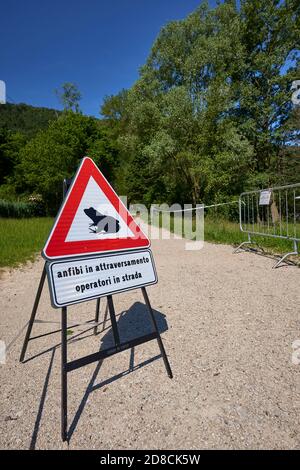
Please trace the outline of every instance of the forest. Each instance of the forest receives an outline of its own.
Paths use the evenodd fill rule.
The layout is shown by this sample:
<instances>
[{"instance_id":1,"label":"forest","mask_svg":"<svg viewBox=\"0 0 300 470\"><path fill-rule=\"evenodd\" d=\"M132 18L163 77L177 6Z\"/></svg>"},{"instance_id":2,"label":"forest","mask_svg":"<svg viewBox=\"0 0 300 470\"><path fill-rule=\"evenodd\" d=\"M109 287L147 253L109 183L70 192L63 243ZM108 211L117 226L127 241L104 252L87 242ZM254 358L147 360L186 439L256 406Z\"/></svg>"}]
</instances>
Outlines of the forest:
<instances>
[{"instance_id":1,"label":"forest","mask_svg":"<svg viewBox=\"0 0 300 470\"><path fill-rule=\"evenodd\" d=\"M0 197L3 206L14 202L38 204L40 213L54 216L61 202L63 179L72 177L82 157L88 155L94 160L120 195L127 195L129 203L143 203L148 206L153 203L215 203L232 200L244 190L264 188L280 183L298 183L300 172L300 107L292 103L292 85L300 76L300 4L298 0L243 0L237 4L234 0L227 0L212 9L203 1L196 10L183 20L170 22L163 27L150 50L146 63L141 66L138 79L130 89L123 89L116 95L106 97L100 106L98 118L83 115L80 109L80 91L72 84L64 84L60 96L64 111L13 104L0 105Z\"/></svg>"}]
</instances>

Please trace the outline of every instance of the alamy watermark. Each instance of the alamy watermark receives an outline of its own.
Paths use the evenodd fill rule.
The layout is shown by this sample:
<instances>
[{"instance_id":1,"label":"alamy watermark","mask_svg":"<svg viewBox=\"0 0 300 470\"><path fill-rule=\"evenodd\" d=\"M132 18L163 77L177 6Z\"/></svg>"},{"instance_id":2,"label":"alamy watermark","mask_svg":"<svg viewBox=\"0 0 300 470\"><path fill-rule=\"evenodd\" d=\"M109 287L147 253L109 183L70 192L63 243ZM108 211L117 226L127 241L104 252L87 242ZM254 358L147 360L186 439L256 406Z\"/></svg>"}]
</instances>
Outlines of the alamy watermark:
<instances>
[{"instance_id":1,"label":"alamy watermark","mask_svg":"<svg viewBox=\"0 0 300 470\"><path fill-rule=\"evenodd\" d=\"M6 85L4 81L0 80L0 104L6 104Z\"/></svg>"},{"instance_id":2,"label":"alamy watermark","mask_svg":"<svg viewBox=\"0 0 300 470\"><path fill-rule=\"evenodd\" d=\"M178 240L182 239L186 240L185 246L185 250L199 250L203 248L204 242L204 205L198 204L194 207L190 204L181 205L176 203L170 206L166 204L157 205L153 205L149 208L142 204L130 204L128 208L133 220L128 219L127 215L127 200L126 196L122 196L117 210L120 216L116 221L116 213L113 213L111 204L101 204L101 206L84 210L94 221L88 226L92 237L102 238L104 230L108 231L115 238L129 237L133 234L136 222L140 228L139 238L146 237L151 240Z\"/></svg>"},{"instance_id":3,"label":"alamy watermark","mask_svg":"<svg viewBox=\"0 0 300 470\"><path fill-rule=\"evenodd\" d=\"M296 365L300 365L300 339L296 339L292 344L292 350L293 348L292 357L292 363Z\"/></svg>"},{"instance_id":4,"label":"alamy watermark","mask_svg":"<svg viewBox=\"0 0 300 470\"><path fill-rule=\"evenodd\" d=\"M6 343L2 340L0 340L0 364L6 364Z\"/></svg>"},{"instance_id":5,"label":"alamy watermark","mask_svg":"<svg viewBox=\"0 0 300 470\"><path fill-rule=\"evenodd\" d=\"M291 90L293 91L291 100L294 105L300 105L300 80L296 80L292 82L292 85Z\"/></svg>"}]
</instances>

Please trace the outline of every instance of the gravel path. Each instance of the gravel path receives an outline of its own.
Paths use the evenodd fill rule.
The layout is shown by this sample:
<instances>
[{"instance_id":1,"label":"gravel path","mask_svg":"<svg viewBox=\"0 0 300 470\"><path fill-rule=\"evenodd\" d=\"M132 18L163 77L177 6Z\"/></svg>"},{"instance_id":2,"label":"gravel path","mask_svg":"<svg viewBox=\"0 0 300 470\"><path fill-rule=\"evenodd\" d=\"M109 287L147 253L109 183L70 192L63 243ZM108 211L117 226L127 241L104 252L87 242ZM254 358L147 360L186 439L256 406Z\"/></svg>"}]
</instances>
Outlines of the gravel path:
<instances>
[{"instance_id":1,"label":"gravel path","mask_svg":"<svg viewBox=\"0 0 300 470\"><path fill-rule=\"evenodd\" d=\"M251 253L232 254L232 247L206 243L202 251L184 251L184 240L160 240L152 243L160 283L148 289L174 375L173 381L168 378L155 340L105 360L102 364L94 363L69 374L69 422L71 437L69 448L122 449L132 448L177 449L222 448L300 448L300 365L292 364L292 342L300 338L299 317L300 299L299 288L300 270L295 267L272 268L273 260ZM9 345L6 364L1 365L0 448L67 448L60 438L60 333L55 333L30 342L27 358L37 356L22 365L18 361L24 333L14 340L29 318L43 264L41 259L33 264L1 275L1 339ZM141 292L137 290L114 296L122 338L143 334L152 327L141 299ZM85 355L111 343L111 331L106 323L104 333L94 336L86 326L72 327L68 349L69 360ZM43 294L38 314L39 323L34 324L33 336L59 329L60 311L51 309L47 287ZM68 325L93 319L95 305L93 301L69 308ZM100 310L102 319L105 306L104 299Z\"/></svg>"}]
</instances>

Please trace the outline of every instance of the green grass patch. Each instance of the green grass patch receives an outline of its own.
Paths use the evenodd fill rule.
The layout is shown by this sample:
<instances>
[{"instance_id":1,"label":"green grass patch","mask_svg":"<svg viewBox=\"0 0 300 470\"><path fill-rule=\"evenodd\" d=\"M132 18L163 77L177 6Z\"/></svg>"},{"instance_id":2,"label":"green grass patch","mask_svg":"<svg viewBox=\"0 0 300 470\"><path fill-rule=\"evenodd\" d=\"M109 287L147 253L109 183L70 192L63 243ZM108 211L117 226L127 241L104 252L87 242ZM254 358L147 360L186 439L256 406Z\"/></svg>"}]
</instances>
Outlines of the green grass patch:
<instances>
[{"instance_id":1,"label":"green grass patch","mask_svg":"<svg viewBox=\"0 0 300 470\"><path fill-rule=\"evenodd\" d=\"M206 217L204 226L205 240L216 243L230 244L235 246L248 239L247 234L240 231L239 224L225 220L216 220ZM256 236L250 237L267 251L267 252L275 254L281 254L289 251L293 251L293 242L283 239L278 239L270 237Z\"/></svg>"},{"instance_id":2,"label":"green grass patch","mask_svg":"<svg viewBox=\"0 0 300 470\"><path fill-rule=\"evenodd\" d=\"M0 218L0 267L14 267L29 260L34 260L36 254L42 249L53 224L53 218L44 218L10 219ZM238 224L224 219L220 219L205 217L204 234L204 240L209 242L227 244L236 246L243 241L247 240L247 235L241 232ZM269 253L276 254L280 254L293 250L293 243L290 241L268 237L257 236L252 238ZM163 227L174 232L174 221L171 215L170 227ZM160 220L160 227L162 224L162 220Z\"/></svg>"},{"instance_id":3,"label":"green grass patch","mask_svg":"<svg viewBox=\"0 0 300 470\"><path fill-rule=\"evenodd\" d=\"M39 201L34 202L14 201L9 201L0 199L0 217L7 218L25 218L43 216L45 213L42 203Z\"/></svg>"},{"instance_id":4,"label":"green grass patch","mask_svg":"<svg viewBox=\"0 0 300 470\"><path fill-rule=\"evenodd\" d=\"M205 241L210 241L210 242L226 244L237 245L242 242L247 240L247 235L241 232L237 223L232 222L223 219L219 220L211 219L206 216L204 226L204 237Z\"/></svg>"},{"instance_id":5,"label":"green grass patch","mask_svg":"<svg viewBox=\"0 0 300 470\"><path fill-rule=\"evenodd\" d=\"M0 267L16 266L29 260L34 260L36 254L42 249L53 224L53 218L48 218L36 218L12 219L0 218Z\"/></svg>"},{"instance_id":6,"label":"green grass patch","mask_svg":"<svg viewBox=\"0 0 300 470\"><path fill-rule=\"evenodd\" d=\"M206 216L204 224L204 241L223 244L228 244L236 246L248 239L247 234L240 231L240 227L238 223L229 221L223 218L219 218ZM258 243L267 253L280 255L293 250L293 241L290 241L283 239L259 236L252 236L252 239ZM166 226L165 220L161 215L160 217L155 219L155 224L168 230L174 233L174 218L172 214L170 216L170 225Z\"/></svg>"}]
</instances>

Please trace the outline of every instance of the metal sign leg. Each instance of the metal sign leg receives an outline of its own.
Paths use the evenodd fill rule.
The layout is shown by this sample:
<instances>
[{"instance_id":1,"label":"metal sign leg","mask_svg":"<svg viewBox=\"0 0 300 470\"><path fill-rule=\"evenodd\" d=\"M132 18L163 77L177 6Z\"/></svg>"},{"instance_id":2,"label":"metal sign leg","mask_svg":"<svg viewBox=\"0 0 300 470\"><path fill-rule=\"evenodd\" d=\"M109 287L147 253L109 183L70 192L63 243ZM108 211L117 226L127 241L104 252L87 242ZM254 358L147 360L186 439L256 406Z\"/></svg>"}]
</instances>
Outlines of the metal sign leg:
<instances>
[{"instance_id":1,"label":"metal sign leg","mask_svg":"<svg viewBox=\"0 0 300 470\"><path fill-rule=\"evenodd\" d=\"M113 355L147 342L156 339L158 343L163 360L169 377L173 378L172 372L159 332L155 317L145 287L142 290L145 301L151 316L155 331L149 334L121 343L120 340L112 295L107 295L107 305L110 316L115 345L114 347L99 351L72 361L67 362L67 307L63 307L61 311L61 436L63 441L68 441L68 437L67 400L67 373L92 363L96 361L100 361Z\"/></svg>"},{"instance_id":2,"label":"metal sign leg","mask_svg":"<svg viewBox=\"0 0 300 470\"><path fill-rule=\"evenodd\" d=\"M22 349L20 356L20 362L23 362L26 352L31 333L36 314L40 299L44 284L46 276L46 264L44 264L43 270L41 276L40 281L36 295L30 319L28 325Z\"/></svg>"},{"instance_id":3,"label":"metal sign leg","mask_svg":"<svg viewBox=\"0 0 300 470\"><path fill-rule=\"evenodd\" d=\"M61 311L61 436L63 441L67 441L67 307L63 307Z\"/></svg>"},{"instance_id":4,"label":"metal sign leg","mask_svg":"<svg viewBox=\"0 0 300 470\"><path fill-rule=\"evenodd\" d=\"M114 306L112 297L110 294L108 297L107 295L108 307L110 315L113 333L115 344L118 347L120 344L120 340L118 328L116 319Z\"/></svg>"},{"instance_id":5,"label":"metal sign leg","mask_svg":"<svg viewBox=\"0 0 300 470\"><path fill-rule=\"evenodd\" d=\"M94 328L94 335L97 335L97 325L98 327L97 323L99 322L100 304L100 298L98 298L96 304L95 322L96 324Z\"/></svg>"},{"instance_id":6,"label":"metal sign leg","mask_svg":"<svg viewBox=\"0 0 300 470\"><path fill-rule=\"evenodd\" d=\"M107 302L104 314L103 323L102 331L106 330L105 329L106 321L107 321L108 311L108 304Z\"/></svg>"},{"instance_id":7,"label":"metal sign leg","mask_svg":"<svg viewBox=\"0 0 300 470\"><path fill-rule=\"evenodd\" d=\"M167 373L170 378L173 378L173 376L171 368L167 357L161 337L158 328L157 323L155 319L154 313L150 303L148 295L145 287L141 288L143 295L144 299L147 306L152 319L153 324L155 331L157 334L157 340L164 363Z\"/></svg>"}]
</instances>

